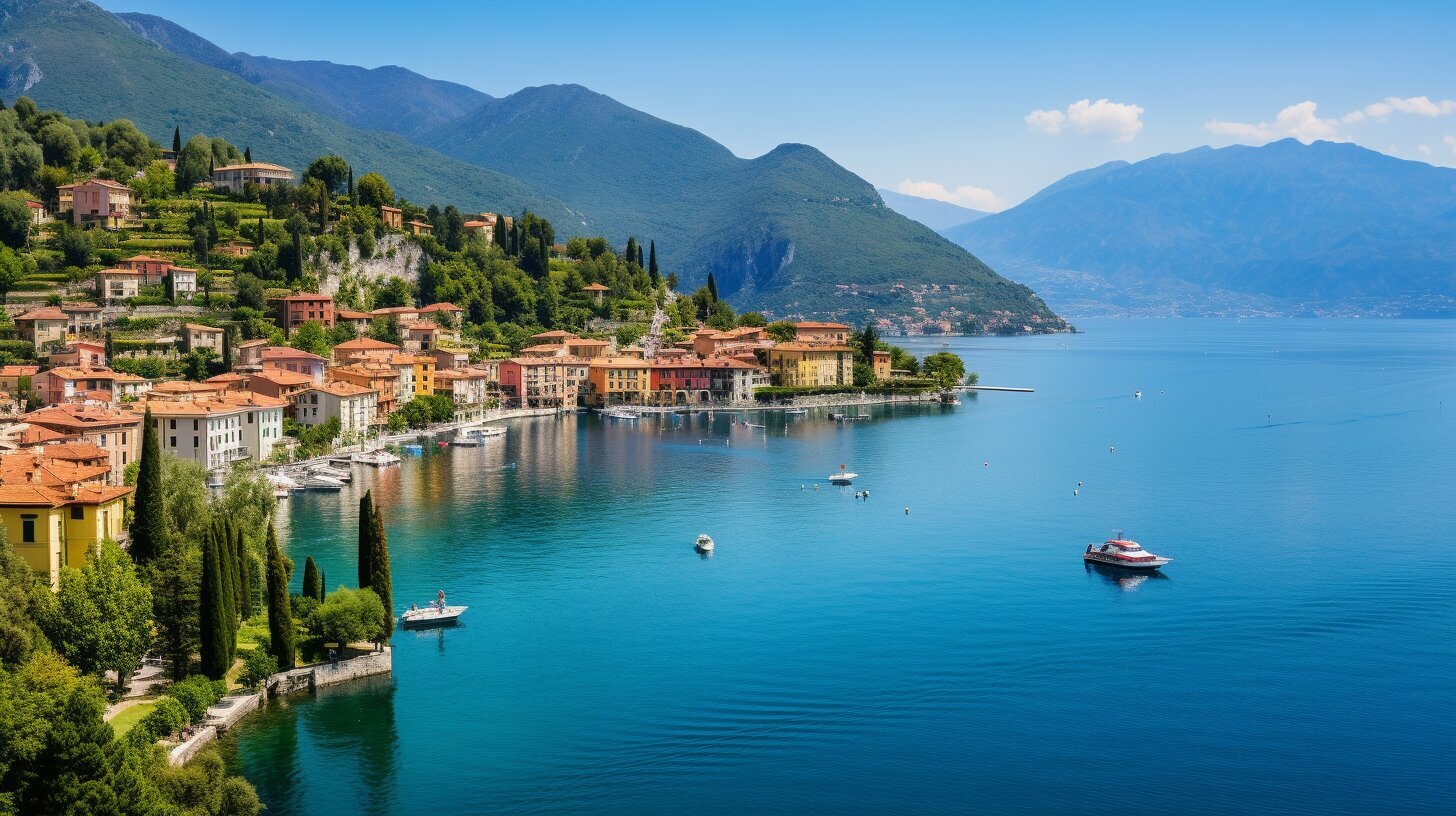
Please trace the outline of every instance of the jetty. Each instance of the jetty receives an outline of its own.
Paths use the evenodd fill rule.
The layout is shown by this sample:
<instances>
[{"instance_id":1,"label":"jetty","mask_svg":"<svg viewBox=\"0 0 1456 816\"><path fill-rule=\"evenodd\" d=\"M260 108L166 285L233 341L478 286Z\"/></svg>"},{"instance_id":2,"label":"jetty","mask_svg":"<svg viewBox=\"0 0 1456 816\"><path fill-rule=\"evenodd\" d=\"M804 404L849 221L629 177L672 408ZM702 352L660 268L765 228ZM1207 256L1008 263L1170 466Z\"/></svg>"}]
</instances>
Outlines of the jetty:
<instances>
[{"instance_id":1,"label":"jetty","mask_svg":"<svg viewBox=\"0 0 1456 816\"><path fill-rule=\"evenodd\" d=\"M1034 393L1036 389L1025 387L991 386L975 385L967 385L963 386L958 386L956 390L1000 392L1029 393Z\"/></svg>"}]
</instances>

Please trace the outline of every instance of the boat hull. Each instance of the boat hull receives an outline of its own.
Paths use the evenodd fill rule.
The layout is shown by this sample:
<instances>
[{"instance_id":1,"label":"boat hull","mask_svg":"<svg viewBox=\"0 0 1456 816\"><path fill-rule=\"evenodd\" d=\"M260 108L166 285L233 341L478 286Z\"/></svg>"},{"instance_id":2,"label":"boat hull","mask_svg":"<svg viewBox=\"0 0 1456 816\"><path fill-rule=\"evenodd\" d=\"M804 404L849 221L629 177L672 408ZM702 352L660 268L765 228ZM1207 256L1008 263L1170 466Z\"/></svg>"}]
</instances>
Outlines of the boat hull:
<instances>
[{"instance_id":1,"label":"boat hull","mask_svg":"<svg viewBox=\"0 0 1456 816\"><path fill-rule=\"evenodd\" d=\"M447 611L443 613L435 613L428 610L418 610L413 614L406 612L401 617L401 627L407 629L420 629L442 627L455 625L468 607L447 607Z\"/></svg>"},{"instance_id":2,"label":"boat hull","mask_svg":"<svg viewBox=\"0 0 1456 816\"><path fill-rule=\"evenodd\" d=\"M1084 561L1105 566L1134 571L1147 571L1156 570L1172 561L1167 558L1156 558L1152 561L1134 562L1126 561L1095 552L1093 553L1084 553Z\"/></svg>"}]
</instances>

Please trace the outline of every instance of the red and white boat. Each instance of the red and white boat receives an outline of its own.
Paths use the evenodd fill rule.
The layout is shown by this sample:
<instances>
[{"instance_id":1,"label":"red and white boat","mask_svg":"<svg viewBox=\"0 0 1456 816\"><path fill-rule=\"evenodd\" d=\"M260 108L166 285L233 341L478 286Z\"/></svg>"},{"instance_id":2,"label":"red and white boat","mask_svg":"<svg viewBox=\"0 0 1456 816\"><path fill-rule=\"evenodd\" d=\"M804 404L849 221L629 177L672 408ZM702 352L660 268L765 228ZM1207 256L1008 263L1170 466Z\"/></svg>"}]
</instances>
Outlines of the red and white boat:
<instances>
[{"instance_id":1,"label":"red and white boat","mask_svg":"<svg viewBox=\"0 0 1456 816\"><path fill-rule=\"evenodd\" d=\"M1173 559L1155 555L1143 549L1137 542L1124 538L1120 531L1118 537L1106 540L1101 546L1089 544L1084 554L1084 561L1133 570L1155 570L1171 562Z\"/></svg>"}]
</instances>

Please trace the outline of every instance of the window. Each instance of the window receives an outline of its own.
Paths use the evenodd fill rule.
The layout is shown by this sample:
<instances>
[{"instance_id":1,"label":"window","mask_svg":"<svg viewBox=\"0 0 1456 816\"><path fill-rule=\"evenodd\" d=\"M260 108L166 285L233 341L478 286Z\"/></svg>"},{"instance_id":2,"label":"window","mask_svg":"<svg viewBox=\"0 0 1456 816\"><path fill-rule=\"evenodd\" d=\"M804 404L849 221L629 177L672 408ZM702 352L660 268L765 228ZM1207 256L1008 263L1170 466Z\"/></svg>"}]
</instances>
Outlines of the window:
<instances>
[{"instance_id":1,"label":"window","mask_svg":"<svg viewBox=\"0 0 1456 816\"><path fill-rule=\"evenodd\" d=\"M170 436L170 447L175 449L177 446L177 436Z\"/></svg>"},{"instance_id":2,"label":"window","mask_svg":"<svg viewBox=\"0 0 1456 816\"><path fill-rule=\"evenodd\" d=\"M194 449L199 448L199 437L194 434L193 441L193 445Z\"/></svg>"},{"instance_id":3,"label":"window","mask_svg":"<svg viewBox=\"0 0 1456 816\"><path fill-rule=\"evenodd\" d=\"M254 420L253 412L247 412L247 419L249 425L253 424Z\"/></svg>"},{"instance_id":4,"label":"window","mask_svg":"<svg viewBox=\"0 0 1456 816\"><path fill-rule=\"evenodd\" d=\"M70 507L70 518L73 520L84 520L85 515L84 511L84 507L77 505Z\"/></svg>"},{"instance_id":5,"label":"window","mask_svg":"<svg viewBox=\"0 0 1456 816\"><path fill-rule=\"evenodd\" d=\"M171 430L175 430L177 426L176 419L171 419L169 429Z\"/></svg>"},{"instance_id":6,"label":"window","mask_svg":"<svg viewBox=\"0 0 1456 816\"><path fill-rule=\"evenodd\" d=\"M22 543L36 543L35 534L35 521L36 517L33 515L22 516Z\"/></svg>"}]
</instances>

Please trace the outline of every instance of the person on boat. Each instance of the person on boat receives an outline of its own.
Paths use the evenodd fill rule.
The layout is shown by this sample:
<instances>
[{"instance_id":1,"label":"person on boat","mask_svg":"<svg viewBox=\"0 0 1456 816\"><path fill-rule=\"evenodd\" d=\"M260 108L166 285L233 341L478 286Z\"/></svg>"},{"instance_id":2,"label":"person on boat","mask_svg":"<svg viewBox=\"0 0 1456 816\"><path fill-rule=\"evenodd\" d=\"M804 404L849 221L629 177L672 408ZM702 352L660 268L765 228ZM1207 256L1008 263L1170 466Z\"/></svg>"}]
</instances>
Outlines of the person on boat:
<instances>
[{"instance_id":1,"label":"person on boat","mask_svg":"<svg viewBox=\"0 0 1456 816\"><path fill-rule=\"evenodd\" d=\"M442 612L446 609L446 597L443 589L440 589L438 595L437 599L438 609Z\"/></svg>"}]
</instances>

